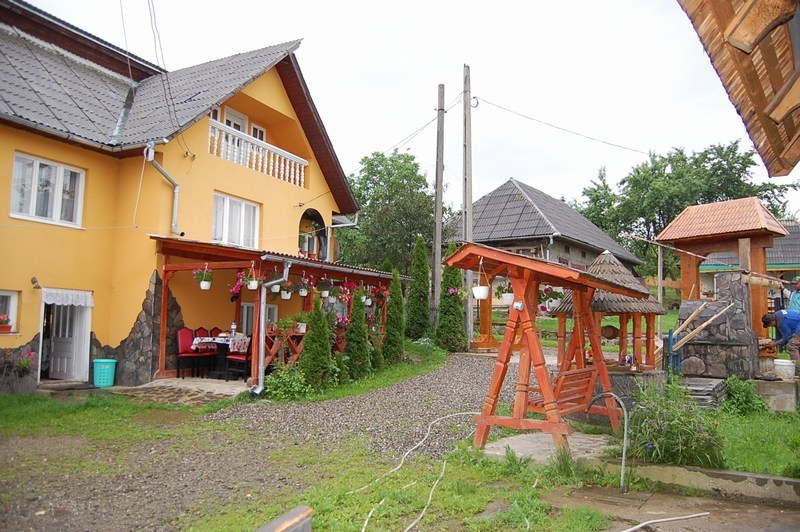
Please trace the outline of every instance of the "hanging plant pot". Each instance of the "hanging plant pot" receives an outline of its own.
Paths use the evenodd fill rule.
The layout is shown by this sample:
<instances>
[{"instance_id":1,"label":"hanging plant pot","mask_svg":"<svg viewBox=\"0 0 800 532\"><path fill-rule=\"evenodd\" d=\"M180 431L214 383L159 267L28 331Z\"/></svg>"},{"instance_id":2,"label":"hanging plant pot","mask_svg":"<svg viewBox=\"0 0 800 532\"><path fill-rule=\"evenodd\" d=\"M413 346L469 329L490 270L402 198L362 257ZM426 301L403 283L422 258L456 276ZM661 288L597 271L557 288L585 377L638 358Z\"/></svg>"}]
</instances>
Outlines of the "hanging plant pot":
<instances>
[{"instance_id":1,"label":"hanging plant pot","mask_svg":"<svg viewBox=\"0 0 800 532\"><path fill-rule=\"evenodd\" d=\"M256 280L250 280L252 281L248 281L247 286L248 289L251 290L256 290L258 287L258 281Z\"/></svg>"},{"instance_id":2,"label":"hanging plant pot","mask_svg":"<svg viewBox=\"0 0 800 532\"><path fill-rule=\"evenodd\" d=\"M372 299L368 297L367 297L364 302L367 307L368 307L372 305Z\"/></svg>"},{"instance_id":3,"label":"hanging plant pot","mask_svg":"<svg viewBox=\"0 0 800 532\"><path fill-rule=\"evenodd\" d=\"M289 300L291 298L292 292L290 291L280 291L281 299L285 300Z\"/></svg>"},{"instance_id":4,"label":"hanging plant pot","mask_svg":"<svg viewBox=\"0 0 800 532\"><path fill-rule=\"evenodd\" d=\"M203 290L210 290L211 286L211 281L200 281L200 289Z\"/></svg>"},{"instance_id":5,"label":"hanging plant pot","mask_svg":"<svg viewBox=\"0 0 800 532\"><path fill-rule=\"evenodd\" d=\"M328 296L327 299L328 303L332 304L336 303L337 299L335 296Z\"/></svg>"},{"instance_id":6,"label":"hanging plant pot","mask_svg":"<svg viewBox=\"0 0 800 532\"><path fill-rule=\"evenodd\" d=\"M322 290L320 293L320 294L322 298L325 298L329 297L329 290Z\"/></svg>"},{"instance_id":7,"label":"hanging plant pot","mask_svg":"<svg viewBox=\"0 0 800 532\"><path fill-rule=\"evenodd\" d=\"M510 306L514 301L514 294L512 293L503 293L502 295L501 293L501 298L504 305L506 305Z\"/></svg>"},{"instance_id":8,"label":"hanging plant pot","mask_svg":"<svg viewBox=\"0 0 800 532\"><path fill-rule=\"evenodd\" d=\"M476 286L472 288L473 296L479 300L484 300L488 298L489 292L489 286Z\"/></svg>"},{"instance_id":9,"label":"hanging plant pot","mask_svg":"<svg viewBox=\"0 0 800 532\"><path fill-rule=\"evenodd\" d=\"M367 297L365 296L361 296L361 300L363 303L367 303L366 302Z\"/></svg>"},{"instance_id":10,"label":"hanging plant pot","mask_svg":"<svg viewBox=\"0 0 800 532\"><path fill-rule=\"evenodd\" d=\"M308 294L308 289L302 288L300 289L298 289L298 294L302 297L306 297Z\"/></svg>"},{"instance_id":11,"label":"hanging plant pot","mask_svg":"<svg viewBox=\"0 0 800 532\"><path fill-rule=\"evenodd\" d=\"M278 284L271 286L271 292L276 293L280 292L280 285Z\"/></svg>"}]
</instances>

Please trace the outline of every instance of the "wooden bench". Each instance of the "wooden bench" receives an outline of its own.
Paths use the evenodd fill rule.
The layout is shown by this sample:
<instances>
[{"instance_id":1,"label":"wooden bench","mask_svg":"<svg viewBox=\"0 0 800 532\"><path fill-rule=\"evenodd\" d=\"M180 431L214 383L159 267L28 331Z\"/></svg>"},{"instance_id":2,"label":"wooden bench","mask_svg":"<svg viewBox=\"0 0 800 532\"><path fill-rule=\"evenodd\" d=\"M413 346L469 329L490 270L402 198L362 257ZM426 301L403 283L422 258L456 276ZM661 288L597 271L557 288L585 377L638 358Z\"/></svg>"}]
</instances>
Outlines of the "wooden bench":
<instances>
[{"instance_id":1,"label":"wooden bench","mask_svg":"<svg viewBox=\"0 0 800 532\"><path fill-rule=\"evenodd\" d=\"M561 415L585 410L592 398L597 377L597 372L594 367L571 370L558 374L554 382L553 390L557 407ZM529 397L528 410L537 412L544 413L544 400L539 388L534 388Z\"/></svg>"}]
</instances>

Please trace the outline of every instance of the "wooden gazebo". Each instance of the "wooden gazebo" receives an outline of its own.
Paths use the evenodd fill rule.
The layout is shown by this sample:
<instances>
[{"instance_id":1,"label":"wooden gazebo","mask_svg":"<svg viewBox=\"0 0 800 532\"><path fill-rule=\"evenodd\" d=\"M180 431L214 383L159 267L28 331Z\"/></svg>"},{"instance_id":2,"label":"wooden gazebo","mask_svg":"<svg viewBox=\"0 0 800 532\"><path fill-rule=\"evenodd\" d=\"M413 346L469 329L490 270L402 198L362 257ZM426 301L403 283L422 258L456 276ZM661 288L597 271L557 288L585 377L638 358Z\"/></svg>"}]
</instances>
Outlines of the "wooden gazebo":
<instances>
[{"instance_id":1,"label":"wooden gazebo","mask_svg":"<svg viewBox=\"0 0 800 532\"><path fill-rule=\"evenodd\" d=\"M632 356L636 366L645 369L655 369L655 316L667 313L662 305L654 298L641 299L597 289L591 304L597 328L601 328L600 322L605 315L619 316L619 331L614 331L619 341L618 360L620 364L624 364L628 353L628 324L632 321ZM558 318L558 361L560 367L564 360L572 359L576 353L585 353L585 338L583 334L572 334L569 344L566 343L566 322L574 313L572 293L568 291L555 312ZM639 283L631 272L609 252L605 251L587 269L588 273L628 286ZM646 327L643 332L643 319ZM644 357L642 352L644 342Z\"/></svg>"},{"instance_id":2,"label":"wooden gazebo","mask_svg":"<svg viewBox=\"0 0 800 532\"><path fill-rule=\"evenodd\" d=\"M610 380L601 349L599 329L591 308L591 301L596 289L643 299L650 294L641 286L626 286L564 266L469 242L445 260L446 265L477 272L483 284L487 277L502 275L510 280L516 300L511 308L487 395L481 413L475 417L477 429L474 439L474 447L481 448L485 445L491 426L496 425L525 430L538 430L551 433L556 444L568 449L567 436L572 430L563 418L567 414L588 409L598 377L604 391L611 391ZM540 283L572 289L577 327L588 332L591 349L591 359L587 362L583 356L576 356L561 366L555 379L551 382L535 323L536 308ZM508 416L496 415L499 395L506 377L515 337L519 332L522 337L518 377L512 414ZM589 412L607 416L614 429L618 428L621 413L611 397L606 397L603 402L592 406ZM544 420L527 418L528 412L542 412L545 416ZM535 373L537 385L531 385L531 370Z\"/></svg>"}]
</instances>

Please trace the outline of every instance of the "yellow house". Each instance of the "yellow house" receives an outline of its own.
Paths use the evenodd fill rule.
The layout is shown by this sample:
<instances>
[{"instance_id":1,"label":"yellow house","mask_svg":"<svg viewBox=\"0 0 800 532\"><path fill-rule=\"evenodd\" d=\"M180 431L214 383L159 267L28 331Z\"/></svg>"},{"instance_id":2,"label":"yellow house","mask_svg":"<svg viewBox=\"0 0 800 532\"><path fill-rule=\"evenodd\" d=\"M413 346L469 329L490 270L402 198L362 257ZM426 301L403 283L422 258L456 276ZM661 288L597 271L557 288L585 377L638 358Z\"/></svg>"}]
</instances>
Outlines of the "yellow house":
<instances>
[{"instance_id":1,"label":"yellow house","mask_svg":"<svg viewBox=\"0 0 800 532\"><path fill-rule=\"evenodd\" d=\"M0 185L0 238L6 244L0 258L0 315L8 315L12 331L0 334L0 349L35 352L38 379L90 380L93 358L117 359L117 383L138 384L175 373L175 332L182 326L229 329L234 321L247 333L255 334L261 307L273 321L310 307L311 297L261 301L261 291L241 291L238 298L231 295L238 271L269 277L290 260L290 279L321 277L370 285L388 284L386 273L335 264L335 231L358 207L304 81L295 54L300 41L274 45L170 73L20 1L0 1ZM211 290L200 290L190 270L198 268L215 270Z\"/></svg>"}]
</instances>

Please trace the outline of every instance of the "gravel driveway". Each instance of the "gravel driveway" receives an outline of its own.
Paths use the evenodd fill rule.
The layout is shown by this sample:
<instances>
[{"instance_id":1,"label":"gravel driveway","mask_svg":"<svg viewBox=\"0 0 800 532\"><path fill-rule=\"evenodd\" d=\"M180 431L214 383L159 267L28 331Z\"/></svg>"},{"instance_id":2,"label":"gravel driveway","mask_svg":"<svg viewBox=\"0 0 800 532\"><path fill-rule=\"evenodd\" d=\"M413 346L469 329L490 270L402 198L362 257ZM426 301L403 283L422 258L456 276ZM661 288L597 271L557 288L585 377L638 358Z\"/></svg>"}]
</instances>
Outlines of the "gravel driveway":
<instances>
[{"instance_id":1,"label":"gravel driveway","mask_svg":"<svg viewBox=\"0 0 800 532\"><path fill-rule=\"evenodd\" d=\"M172 530L174 519L197 513L204 500L219 504L240 497L258 485L296 489L278 468L265 464L264 455L287 445L309 441L333 445L355 435L365 438L370 449L398 458L421 439L431 421L446 414L479 410L484 400L495 359L455 354L437 371L358 396L315 403L275 405L262 402L231 407L203 418L210 421L232 421L245 428L246 439L216 429L200 435L201 443L174 438L138 445L121 452L77 437L7 439L0 442L0 463L6 471L12 461L37 460L40 467L29 468L31 475L0 475L0 528L8 530ZM419 451L438 458L474 429L469 414L445 420L432 430L431 437ZM42 461L84 456L90 447L98 472L90 475L84 472L49 474ZM501 399L507 402L512 397L515 369L511 367Z\"/></svg>"}]
</instances>

